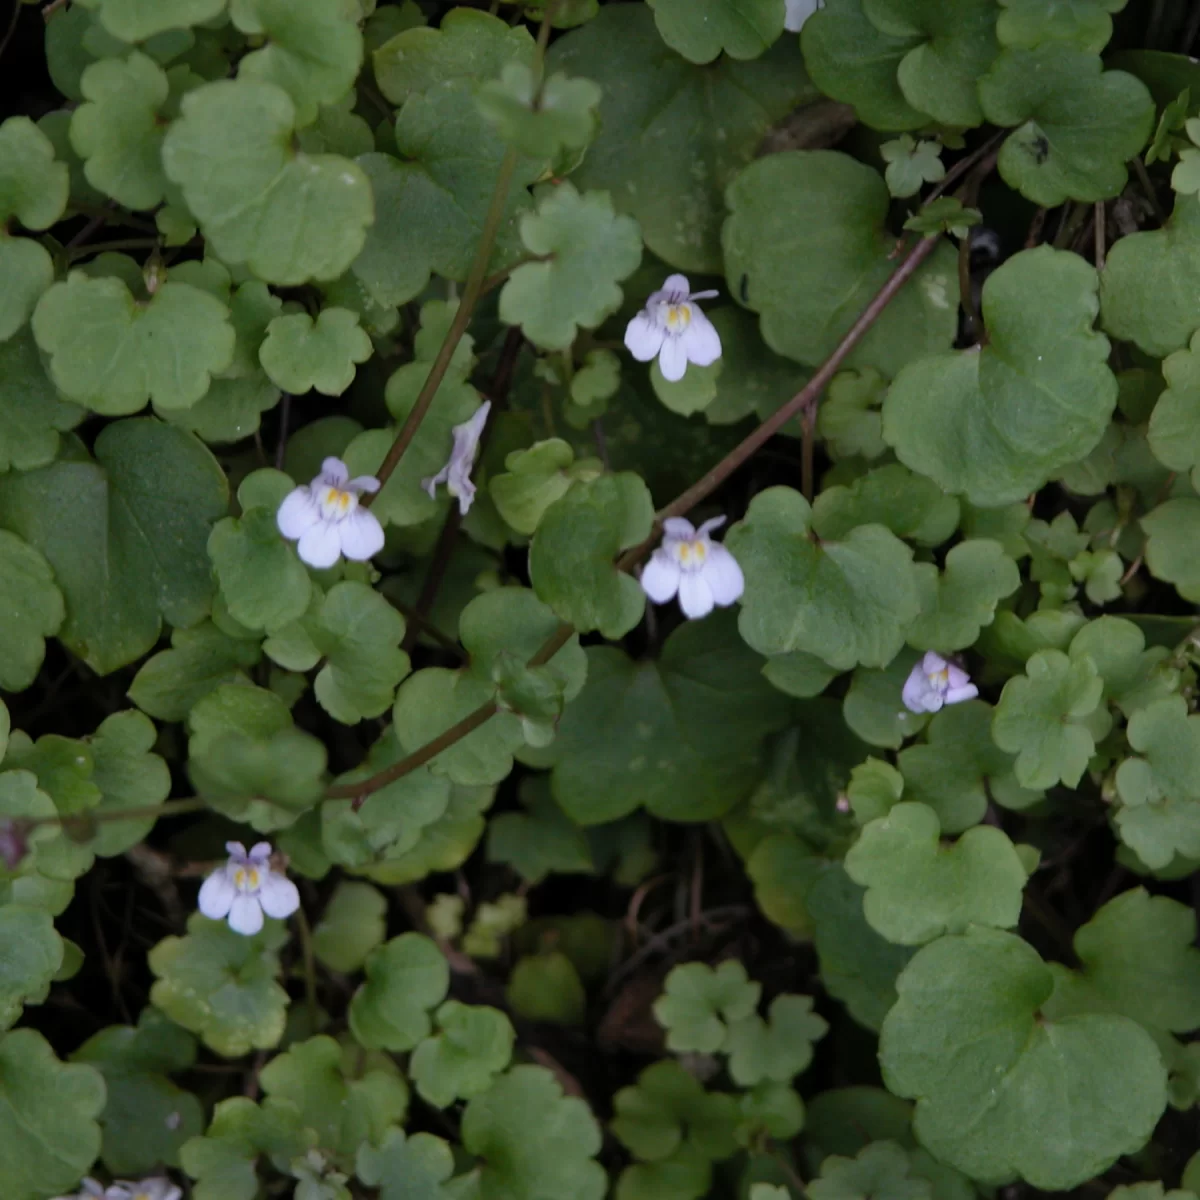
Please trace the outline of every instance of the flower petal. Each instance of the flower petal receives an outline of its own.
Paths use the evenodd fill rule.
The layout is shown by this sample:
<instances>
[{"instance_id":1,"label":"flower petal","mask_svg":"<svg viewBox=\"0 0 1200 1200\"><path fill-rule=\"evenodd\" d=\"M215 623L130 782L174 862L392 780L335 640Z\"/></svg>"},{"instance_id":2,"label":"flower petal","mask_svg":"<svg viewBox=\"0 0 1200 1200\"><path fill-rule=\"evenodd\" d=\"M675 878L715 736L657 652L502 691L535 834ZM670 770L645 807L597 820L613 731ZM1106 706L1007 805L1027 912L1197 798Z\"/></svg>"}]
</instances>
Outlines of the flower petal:
<instances>
[{"instance_id":1,"label":"flower petal","mask_svg":"<svg viewBox=\"0 0 1200 1200\"><path fill-rule=\"evenodd\" d=\"M921 663L917 663L912 668L902 690L902 699L905 707L910 711L917 713L937 711L928 707L929 698L937 696Z\"/></svg>"},{"instance_id":2,"label":"flower petal","mask_svg":"<svg viewBox=\"0 0 1200 1200\"><path fill-rule=\"evenodd\" d=\"M378 491L381 485L379 479L373 476L368 475L353 478L349 480L348 489L356 493L364 493L362 492L374 493Z\"/></svg>"},{"instance_id":3,"label":"flower petal","mask_svg":"<svg viewBox=\"0 0 1200 1200\"><path fill-rule=\"evenodd\" d=\"M642 362L649 362L658 355L665 337L665 330L654 322L642 311L629 321L624 336L624 343L635 359Z\"/></svg>"},{"instance_id":4,"label":"flower petal","mask_svg":"<svg viewBox=\"0 0 1200 1200\"><path fill-rule=\"evenodd\" d=\"M263 911L270 917L281 919L288 917L299 908L300 900L296 885L282 874L272 871L266 874L262 881L258 896Z\"/></svg>"},{"instance_id":5,"label":"flower petal","mask_svg":"<svg viewBox=\"0 0 1200 1200\"><path fill-rule=\"evenodd\" d=\"M349 479L348 469L343 460L334 456L323 459L320 478L322 483L328 483L342 488Z\"/></svg>"},{"instance_id":6,"label":"flower petal","mask_svg":"<svg viewBox=\"0 0 1200 1200\"><path fill-rule=\"evenodd\" d=\"M674 539L687 540L693 539L696 535L696 530L690 521L681 517L668 517L663 522L663 529L666 536Z\"/></svg>"},{"instance_id":7,"label":"flower petal","mask_svg":"<svg viewBox=\"0 0 1200 1200\"><path fill-rule=\"evenodd\" d=\"M256 866L260 866L268 861L272 852L272 848L270 843L266 841L262 841L252 846L246 857L250 861Z\"/></svg>"},{"instance_id":8,"label":"flower petal","mask_svg":"<svg viewBox=\"0 0 1200 1200\"><path fill-rule=\"evenodd\" d=\"M701 536L706 536L722 526L728 518L724 515L711 518L703 523L696 532Z\"/></svg>"},{"instance_id":9,"label":"flower petal","mask_svg":"<svg viewBox=\"0 0 1200 1200\"><path fill-rule=\"evenodd\" d=\"M298 543L298 553L302 561L315 568L322 569L333 566L338 560L341 548L341 538L336 524L322 520L303 534Z\"/></svg>"},{"instance_id":10,"label":"flower petal","mask_svg":"<svg viewBox=\"0 0 1200 1200\"><path fill-rule=\"evenodd\" d=\"M229 926L234 931L247 937L256 934L264 927L263 910L256 895L238 895L231 908L228 919Z\"/></svg>"},{"instance_id":11,"label":"flower petal","mask_svg":"<svg viewBox=\"0 0 1200 1200\"><path fill-rule=\"evenodd\" d=\"M958 687L952 686L948 689L945 698L945 704L955 704L976 698L979 693L977 687L970 683Z\"/></svg>"},{"instance_id":12,"label":"flower petal","mask_svg":"<svg viewBox=\"0 0 1200 1200\"><path fill-rule=\"evenodd\" d=\"M805 23L817 9L823 6L821 0L785 0L785 12L784 29L790 32L799 33Z\"/></svg>"},{"instance_id":13,"label":"flower petal","mask_svg":"<svg viewBox=\"0 0 1200 1200\"><path fill-rule=\"evenodd\" d=\"M664 340L659 356L659 366L664 379L670 382L676 382L683 378L686 371L688 357L684 337L669 337Z\"/></svg>"},{"instance_id":14,"label":"flower petal","mask_svg":"<svg viewBox=\"0 0 1200 1200\"><path fill-rule=\"evenodd\" d=\"M674 273L667 277L661 290L664 292L676 292L681 293L687 297L690 293L690 285L688 279L684 274Z\"/></svg>"},{"instance_id":15,"label":"flower petal","mask_svg":"<svg viewBox=\"0 0 1200 1200\"><path fill-rule=\"evenodd\" d=\"M714 602L719 606L726 607L740 599L744 590L744 577L740 567L733 555L722 544L712 544L709 549L709 554L701 573L705 581L711 590Z\"/></svg>"},{"instance_id":16,"label":"flower petal","mask_svg":"<svg viewBox=\"0 0 1200 1200\"><path fill-rule=\"evenodd\" d=\"M679 566L664 549L658 548L653 554L643 570L640 581L644 592L654 602L660 604L665 603L674 597L679 587L681 572Z\"/></svg>"},{"instance_id":17,"label":"flower petal","mask_svg":"<svg viewBox=\"0 0 1200 1200\"><path fill-rule=\"evenodd\" d=\"M714 606L713 593L703 572L686 572L681 574L679 589L679 601L681 609L687 618L696 619L709 615Z\"/></svg>"},{"instance_id":18,"label":"flower petal","mask_svg":"<svg viewBox=\"0 0 1200 1200\"><path fill-rule=\"evenodd\" d=\"M296 540L321 519L319 508L308 486L302 485L289 493L282 503L277 513L277 526L284 537L290 540Z\"/></svg>"},{"instance_id":19,"label":"flower petal","mask_svg":"<svg viewBox=\"0 0 1200 1200\"><path fill-rule=\"evenodd\" d=\"M466 516L473 502L477 490L474 484L468 475L448 485L448 492L457 499L460 516Z\"/></svg>"},{"instance_id":20,"label":"flower petal","mask_svg":"<svg viewBox=\"0 0 1200 1200\"><path fill-rule=\"evenodd\" d=\"M947 681L950 689L960 689L970 684L970 678L966 671L954 663L947 663Z\"/></svg>"},{"instance_id":21,"label":"flower petal","mask_svg":"<svg viewBox=\"0 0 1200 1200\"><path fill-rule=\"evenodd\" d=\"M449 462L436 474L426 478L421 482L421 487L432 499L436 497L436 490L438 485L447 481L449 476Z\"/></svg>"},{"instance_id":22,"label":"flower petal","mask_svg":"<svg viewBox=\"0 0 1200 1200\"><path fill-rule=\"evenodd\" d=\"M227 841L225 844L225 849L230 858L234 859L240 862L245 862L247 858L247 852L244 845L238 841Z\"/></svg>"},{"instance_id":23,"label":"flower petal","mask_svg":"<svg viewBox=\"0 0 1200 1200\"><path fill-rule=\"evenodd\" d=\"M225 866L221 867L207 877L201 886L198 897L198 909L205 916L213 920L221 920L227 917L238 895L236 887L228 876Z\"/></svg>"},{"instance_id":24,"label":"flower petal","mask_svg":"<svg viewBox=\"0 0 1200 1200\"><path fill-rule=\"evenodd\" d=\"M946 669L948 665L945 659L933 651L929 651L924 654L920 667L926 676L933 676Z\"/></svg>"},{"instance_id":25,"label":"flower petal","mask_svg":"<svg viewBox=\"0 0 1200 1200\"><path fill-rule=\"evenodd\" d=\"M381 550L384 544L384 532L378 519L369 510L358 508L336 527L340 539L341 553L350 561L366 561Z\"/></svg>"},{"instance_id":26,"label":"flower petal","mask_svg":"<svg viewBox=\"0 0 1200 1200\"><path fill-rule=\"evenodd\" d=\"M709 366L721 357L722 350L721 342L717 330L698 308L693 308L693 316L690 324L679 340L689 360L699 366Z\"/></svg>"}]
</instances>

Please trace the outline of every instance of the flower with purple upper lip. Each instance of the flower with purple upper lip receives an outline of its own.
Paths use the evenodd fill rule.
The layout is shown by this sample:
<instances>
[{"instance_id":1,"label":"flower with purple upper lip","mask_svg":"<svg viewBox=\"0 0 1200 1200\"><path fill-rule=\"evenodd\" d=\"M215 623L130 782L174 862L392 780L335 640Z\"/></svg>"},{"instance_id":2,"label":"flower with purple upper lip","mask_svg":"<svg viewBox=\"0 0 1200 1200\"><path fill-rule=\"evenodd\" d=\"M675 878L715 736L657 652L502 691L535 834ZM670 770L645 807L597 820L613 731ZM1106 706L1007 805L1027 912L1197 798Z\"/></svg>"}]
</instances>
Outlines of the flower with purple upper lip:
<instances>
[{"instance_id":1,"label":"flower with purple upper lip","mask_svg":"<svg viewBox=\"0 0 1200 1200\"><path fill-rule=\"evenodd\" d=\"M666 279L663 288L651 294L644 307L627 325L624 342L637 361L648 362L657 357L663 378L673 383L683 378L689 361L701 367L711 365L721 356L722 348L718 332L695 301L719 295L716 291L689 292L689 280L681 274L672 274Z\"/></svg>"},{"instance_id":2,"label":"flower with purple upper lip","mask_svg":"<svg viewBox=\"0 0 1200 1200\"><path fill-rule=\"evenodd\" d=\"M270 868L271 846L266 842L256 843L248 853L240 842L226 842L229 860L207 877L200 889L197 907L203 915L214 920L227 919L231 930L249 936L258 933L264 925L264 915L280 919L288 917L300 907L297 887L283 875Z\"/></svg>"},{"instance_id":3,"label":"flower with purple upper lip","mask_svg":"<svg viewBox=\"0 0 1200 1200\"><path fill-rule=\"evenodd\" d=\"M285 538L298 542L298 555L308 565L319 569L331 567L343 556L351 561L367 561L384 546L384 534L378 519L360 504L359 495L364 492L372 493L379 490L379 481L373 475L350 479L346 464L335 456L323 460L321 473L309 484L297 487L285 498L277 513L277 526Z\"/></svg>"},{"instance_id":4,"label":"flower with purple upper lip","mask_svg":"<svg viewBox=\"0 0 1200 1200\"><path fill-rule=\"evenodd\" d=\"M915 713L935 713L945 705L958 703L978 697L978 688L972 684L966 671L930 650L912 669L903 687L902 698L906 708Z\"/></svg>"},{"instance_id":5,"label":"flower with purple upper lip","mask_svg":"<svg viewBox=\"0 0 1200 1200\"><path fill-rule=\"evenodd\" d=\"M744 578L736 559L725 546L712 541L710 533L724 523L725 516L708 520L697 529L686 519L675 517L665 519L663 540L642 572L641 585L647 596L656 603L665 603L678 594L680 606L685 616L695 619L705 616L716 606L729 606L740 598L744 589Z\"/></svg>"}]
</instances>

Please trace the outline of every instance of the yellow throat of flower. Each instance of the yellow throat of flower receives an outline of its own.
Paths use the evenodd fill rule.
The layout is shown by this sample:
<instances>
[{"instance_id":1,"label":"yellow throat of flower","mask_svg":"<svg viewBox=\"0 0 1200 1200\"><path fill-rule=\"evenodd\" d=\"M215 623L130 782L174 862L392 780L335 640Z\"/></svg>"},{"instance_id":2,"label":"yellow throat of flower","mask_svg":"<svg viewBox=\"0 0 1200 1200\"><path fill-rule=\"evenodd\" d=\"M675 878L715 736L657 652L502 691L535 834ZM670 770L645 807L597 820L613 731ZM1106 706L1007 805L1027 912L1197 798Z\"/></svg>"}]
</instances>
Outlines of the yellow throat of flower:
<instances>
[{"instance_id":1,"label":"yellow throat of flower","mask_svg":"<svg viewBox=\"0 0 1200 1200\"><path fill-rule=\"evenodd\" d=\"M706 544L701 540L695 540L682 542L678 549L678 559L681 566L686 567L699 567L705 563L708 551Z\"/></svg>"},{"instance_id":2,"label":"yellow throat of flower","mask_svg":"<svg viewBox=\"0 0 1200 1200\"><path fill-rule=\"evenodd\" d=\"M692 318L692 309L690 304L686 302L668 305L665 322L669 331L673 333L680 333L688 327Z\"/></svg>"}]
</instances>

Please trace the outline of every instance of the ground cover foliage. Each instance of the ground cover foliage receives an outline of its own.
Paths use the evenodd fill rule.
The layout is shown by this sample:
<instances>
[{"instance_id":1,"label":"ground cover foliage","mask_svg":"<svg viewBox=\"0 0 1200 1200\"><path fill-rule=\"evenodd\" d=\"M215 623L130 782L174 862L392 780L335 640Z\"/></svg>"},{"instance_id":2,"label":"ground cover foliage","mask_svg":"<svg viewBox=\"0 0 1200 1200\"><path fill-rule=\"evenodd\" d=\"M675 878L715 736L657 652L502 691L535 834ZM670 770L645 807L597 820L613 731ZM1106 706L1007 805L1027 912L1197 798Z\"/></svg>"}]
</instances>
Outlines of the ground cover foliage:
<instances>
[{"instance_id":1,"label":"ground cover foliage","mask_svg":"<svg viewBox=\"0 0 1200 1200\"><path fill-rule=\"evenodd\" d=\"M1200 714L1200 63L1200 10L1184 0L523 0L17 0L5 0L0 39L0 1185L4 1199L391 1200L1016 1200L1042 1190L1141 1200L1200 1197Z\"/></svg>"}]
</instances>

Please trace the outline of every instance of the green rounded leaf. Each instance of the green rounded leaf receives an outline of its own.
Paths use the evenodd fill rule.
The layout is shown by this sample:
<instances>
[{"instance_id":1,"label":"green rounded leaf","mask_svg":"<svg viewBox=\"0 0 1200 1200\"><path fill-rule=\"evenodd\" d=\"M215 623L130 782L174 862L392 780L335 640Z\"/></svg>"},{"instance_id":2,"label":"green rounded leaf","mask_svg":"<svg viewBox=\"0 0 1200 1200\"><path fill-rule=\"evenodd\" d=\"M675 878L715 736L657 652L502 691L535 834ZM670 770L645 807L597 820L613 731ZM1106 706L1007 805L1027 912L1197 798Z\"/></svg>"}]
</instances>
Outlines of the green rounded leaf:
<instances>
[{"instance_id":1,"label":"green rounded leaf","mask_svg":"<svg viewBox=\"0 0 1200 1200\"><path fill-rule=\"evenodd\" d=\"M974 505L995 506L1027 496L1065 466L1089 454L1107 429L1117 398L1117 381L1108 366L1109 340L1091 329L1098 310L1095 269L1074 254L1041 247L1017 254L989 276L983 291L983 313L988 332L987 344L979 348L928 358L906 367L894 381L884 403L884 435L902 461L948 490L965 494Z\"/></svg>"},{"instance_id":2,"label":"green rounded leaf","mask_svg":"<svg viewBox=\"0 0 1200 1200\"><path fill-rule=\"evenodd\" d=\"M1200 528L1200 501L1190 497L1167 501L1140 519L1140 523L1147 536L1145 547L1146 564L1153 575L1172 584L1183 598L1189 600L1200 599L1200 569L1193 551Z\"/></svg>"},{"instance_id":3,"label":"green rounded leaf","mask_svg":"<svg viewBox=\"0 0 1200 1200\"><path fill-rule=\"evenodd\" d=\"M64 943L55 931L51 915L41 910L7 904L0 908L0 1030L6 1030L19 1019L24 1005L43 1001L63 962Z\"/></svg>"},{"instance_id":4,"label":"green rounded leaf","mask_svg":"<svg viewBox=\"0 0 1200 1200\"><path fill-rule=\"evenodd\" d=\"M40 670L45 654L45 638L58 632L64 620L63 595L55 584L53 572L43 555L16 535L0 530L0 604L7 617L0 628L0 687L16 692L29 687Z\"/></svg>"},{"instance_id":5,"label":"green rounded leaf","mask_svg":"<svg viewBox=\"0 0 1200 1200\"><path fill-rule=\"evenodd\" d=\"M1052 208L1068 200L1101 201L1118 195L1127 181L1125 162L1143 148L1152 130L1155 108L1149 92L1139 79L1122 71L1105 72L1099 56L1059 44L1047 44L1032 50L1010 49L1001 54L990 71L979 80L979 94L987 119L999 126L1020 126L1003 141L997 165L1005 181L1034 203Z\"/></svg>"},{"instance_id":6,"label":"green rounded leaf","mask_svg":"<svg viewBox=\"0 0 1200 1200\"><path fill-rule=\"evenodd\" d=\"M908 104L946 125L970 127L984 122L976 85L980 75L990 66L998 50L995 31L997 11L996 0L965 0L949 8L939 0L863 0L862 7L870 23L889 38L902 39L910 46L897 63L896 80Z\"/></svg>"},{"instance_id":7,"label":"green rounded leaf","mask_svg":"<svg viewBox=\"0 0 1200 1200\"><path fill-rule=\"evenodd\" d=\"M13 218L30 230L44 230L57 222L66 208L69 184L67 164L55 161L54 147L48 137L26 116L12 116L0 124L0 227Z\"/></svg>"},{"instance_id":8,"label":"green rounded leaf","mask_svg":"<svg viewBox=\"0 0 1200 1200\"><path fill-rule=\"evenodd\" d=\"M748 1018L755 1012L761 992L761 984L749 981L744 966L736 960L727 960L714 969L699 961L674 967L664 982L664 992L653 1005L654 1016L667 1032L666 1047L675 1052L714 1053L725 1044L732 1024Z\"/></svg>"},{"instance_id":9,"label":"green rounded leaf","mask_svg":"<svg viewBox=\"0 0 1200 1200\"><path fill-rule=\"evenodd\" d=\"M867 889L863 904L867 922L888 940L903 945L921 945L947 933L959 933L971 925L1010 928L1017 925L1027 874L1010 839L994 826L978 826L967 831L953 845L942 845L940 824L935 812L923 804L906 802L895 805L885 816L869 822L845 857L845 870L852 880Z\"/></svg>"},{"instance_id":10,"label":"green rounded leaf","mask_svg":"<svg viewBox=\"0 0 1200 1200\"><path fill-rule=\"evenodd\" d=\"M98 9L98 16L105 30L113 37L128 43L144 41L164 32L183 29L209 21L218 16L225 7L226 0L90 0L84 7Z\"/></svg>"},{"instance_id":11,"label":"green rounded leaf","mask_svg":"<svg viewBox=\"0 0 1200 1200\"><path fill-rule=\"evenodd\" d=\"M518 266L504 286L498 303L501 319L511 325L520 325L528 339L546 350L565 350L572 344L580 327L593 329L620 306L623 297L618 282L633 272L641 262L641 234L635 221L615 213L608 193L591 192L581 196L569 181L558 186L539 203L537 212L522 216L520 225L522 240L530 253L548 260Z\"/></svg>"},{"instance_id":12,"label":"green rounded leaf","mask_svg":"<svg viewBox=\"0 0 1200 1200\"><path fill-rule=\"evenodd\" d=\"M659 659L632 660L616 647L589 647L587 684L563 714L555 742L543 756L554 764L552 783L555 798L574 821L588 826L614 820L644 805L654 815L668 820L699 821L720 816L749 794L761 778L763 738L790 721L789 707L762 677L761 662L738 637L731 614L714 614L704 621L684 623L669 636Z\"/></svg>"},{"instance_id":13,"label":"green rounded leaf","mask_svg":"<svg viewBox=\"0 0 1200 1200\"><path fill-rule=\"evenodd\" d=\"M40 298L31 323L40 348L50 356L50 376L65 396L105 416L117 416L136 412L151 400L164 409L186 408L201 399L209 389L212 377L231 363L236 338L226 306L212 295L186 283L167 282L146 302L137 301L122 281L114 277L90 278L82 271L73 271L65 282L56 283Z\"/></svg>"},{"instance_id":14,"label":"green rounded leaf","mask_svg":"<svg viewBox=\"0 0 1200 1200\"><path fill-rule=\"evenodd\" d=\"M896 982L900 998L884 1023L879 1056L886 1084L897 1095L917 1098L913 1129L923 1145L939 1159L978 1180L997 1182L1017 1174L1036 1187L1049 1190L1069 1189L1106 1170L1119 1156L1139 1150L1148 1139L1166 1103L1166 1073L1154 1042L1139 1025L1121 1016L1083 1015L1050 1022L1038 1013L1053 989L1052 973L1028 944L1008 933L983 930L940 938L918 953Z\"/></svg>"},{"instance_id":15,"label":"green rounded leaf","mask_svg":"<svg viewBox=\"0 0 1200 1200\"><path fill-rule=\"evenodd\" d=\"M269 83L224 79L193 90L183 98L180 117L169 130L163 145L163 162L168 177L181 188L186 201L216 253L231 263L245 263L261 279L284 286L338 278L358 255L375 212L369 180L356 163L334 155L309 155L293 148L292 135L297 122L295 107L287 93Z\"/></svg>"},{"instance_id":16,"label":"green rounded leaf","mask_svg":"<svg viewBox=\"0 0 1200 1200\"><path fill-rule=\"evenodd\" d=\"M125 59L105 58L89 66L81 76L80 88L85 100L72 115L70 129L71 144L84 163L84 172L89 184L126 207L136 210L155 208L162 199L167 182L160 159L165 126L161 112L171 90L167 75L152 59L136 50Z\"/></svg>"},{"instance_id":17,"label":"green rounded leaf","mask_svg":"<svg viewBox=\"0 0 1200 1200\"><path fill-rule=\"evenodd\" d=\"M1102 321L1105 329L1116 338L1133 342L1149 354L1158 358L1184 348L1200 322L1200 297L1190 282L1200 267L1200 203L1193 203L1191 197L1179 197L1171 216L1161 229L1136 233L1120 238L1110 250L1101 279Z\"/></svg>"},{"instance_id":18,"label":"green rounded leaf","mask_svg":"<svg viewBox=\"0 0 1200 1200\"><path fill-rule=\"evenodd\" d=\"M530 548L529 565L531 582L539 598L582 633L597 629L607 638L618 638L634 627L642 617L646 599L638 582L628 575L617 571L613 562L618 553L640 543L650 532L654 509L649 491L642 479L630 471L575 483L564 495L546 510Z\"/></svg>"},{"instance_id":19,"label":"green rounded leaf","mask_svg":"<svg viewBox=\"0 0 1200 1200\"><path fill-rule=\"evenodd\" d=\"M366 1185L380 1187L381 1200L440 1200L445 1194L442 1186L454 1172L454 1156L450 1146L441 1139L423 1132L407 1136L402 1130L392 1128L377 1147L367 1143L360 1145L357 1156L356 1174Z\"/></svg>"},{"instance_id":20,"label":"green rounded leaf","mask_svg":"<svg viewBox=\"0 0 1200 1200\"><path fill-rule=\"evenodd\" d=\"M323 308L315 321L304 312L275 317L266 327L266 335L259 349L259 357L263 368L272 381L283 391L299 395L313 389L327 396L340 396L354 381L356 364L365 362L373 353L373 346L367 333L360 327L357 314L343 308Z\"/></svg>"},{"instance_id":21,"label":"green rounded leaf","mask_svg":"<svg viewBox=\"0 0 1200 1200\"><path fill-rule=\"evenodd\" d=\"M213 521L228 509L225 477L207 449L191 435L153 420L128 420L106 426L95 442L96 461L76 455L35 471L0 477L0 520L41 552L50 564L66 602L66 620L58 637L101 675L133 661L154 647L164 619L177 628L194 625L207 614L213 590L210 565L205 547Z\"/></svg>"},{"instance_id":22,"label":"green rounded leaf","mask_svg":"<svg viewBox=\"0 0 1200 1200\"><path fill-rule=\"evenodd\" d=\"M826 95L854 106L860 120L876 129L890 131L917 129L930 123L929 115L914 108L902 92L898 78L899 65L921 41L919 34L896 35L885 32L868 17L863 0L829 0L807 19L802 30L803 58L816 83Z\"/></svg>"},{"instance_id":23,"label":"green rounded leaf","mask_svg":"<svg viewBox=\"0 0 1200 1200\"><path fill-rule=\"evenodd\" d=\"M0 1149L5 1165L5 1191L12 1200L36 1200L75 1187L101 1151L101 1132L96 1120L105 1104L105 1086L100 1073L90 1066L61 1064L43 1035L31 1029L18 1029L0 1036Z\"/></svg>"},{"instance_id":24,"label":"green rounded leaf","mask_svg":"<svg viewBox=\"0 0 1200 1200\"><path fill-rule=\"evenodd\" d=\"M233 25L254 39L265 39L265 45L242 58L238 64L238 78L278 85L290 96L296 106L297 126L309 125L316 119L319 106L338 102L353 86L363 58L363 39L358 26L359 6L338 0L231 0L230 8Z\"/></svg>"},{"instance_id":25,"label":"green rounded leaf","mask_svg":"<svg viewBox=\"0 0 1200 1200\"><path fill-rule=\"evenodd\" d=\"M998 602L1016 591L1021 581L1019 569L999 542L989 539L971 539L954 546L947 554L941 575L932 564L918 564L914 567L922 610L910 627L906 635L908 643L919 650L951 651L965 649L975 643L982 628L992 623Z\"/></svg>"},{"instance_id":26,"label":"green rounded leaf","mask_svg":"<svg viewBox=\"0 0 1200 1200\"><path fill-rule=\"evenodd\" d=\"M444 999L449 985L449 966L435 943L419 934L407 933L389 941L371 952L365 963L366 980L355 993L349 1008L349 1024L354 1037L365 1048L408 1052L431 1033L430 1011Z\"/></svg>"},{"instance_id":27,"label":"green rounded leaf","mask_svg":"<svg viewBox=\"0 0 1200 1200\"><path fill-rule=\"evenodd\" d=\"M287 939L286 929L274 921L253 938L237 934L222 921L212 921L195 912L188 920L186 937L167 936L149 952L148 963L155 977L150 996L151 1002L180 1026L196 1034L213 1052L233 1059L253 1049L271 1049L279 1043L284 1031L288 996L277 981L280 973L278 951Z\"/></svg>"},{"instance_id":28,"label":"green rounded leaf","mask_svg":"<svg viewBox=\"0 0 1200 1200\"><path fill-rule=\"evenodd\" d=\"M100 1119L103 1131L102 1160L112 1173L139 1177L163 1163L178 1167L181 1144L204 1130L204 1111L197 1097L173 1084L168 1074L188 1070L195 1063L196 1047L193 1037L149 1004L142 1012L137 1026L109 1026L87 1040L72 1056L72 1061L92 1064L104 1077L108 1099Z\"/></svg>"},{"instance_id":29,"label":"green rounded leaf","mask_svg":"<svg viewBox=\"0 0 1200 1200\"><path fill-rule=\"evenodd\" d=\"M600 131L571 180L582 191L594 188L610 191L617 209L638 219L648 248L672 266L686 272L717 272L721 268L720 226L725 214L723 191L753 156L768 128L817 93L808 79L794 38L783 37L762 57L746 63L725 57L703 68L665 51L652 11L642 5L605 5L591 22L555 41L548 55L548 69L593 80L604 92L599 107ZM730 0L704 0L725 10Z\"/></svg>"},{"instance_id":30,"label":"green rounded leaf","mask_svg":"<svg viewBox=\"0 0 1200 1200\"><path fill-rule=\"evenodd\" d=\"M814 367L828 356L895 269L895 238L885 225L890 198L882 178L875 171L839 152L823 151L788 151L760 158L739 174L726 191L729 214L721 231L726 273L732 294L760 316L763 338L772 350ZM955 336L958 290L953 250L944 244L920 268L911 284L888 305L845 361L852 366L870 366L891 377L909 361L947 350Z\"/></svg>"},{"instance_id":31,"label":"green rounded leaf","mask_svg":"<svg viewBox=\"0 0 1200 1200\"><path fill-rule=\"evenodd\" d=\"M732 528L725 542L741 566L747 583L738 627L749 645L765 655L805 650L841 670L860 664L885 667L902 647L906 626L917 614L919 605L911 563L911 550L881 525L861 525L850 530L841 540L820 542L811 537L812 509L798 491L776 486L756 495L743 521Z\"/></svg>"},{"instance_id":32,"label":"green rounded leaf","mask_svg":"<svg viewBox=\"0 0 1200 1200\"><path fill-rule=\"evenodd\" d=\"M731 1024L722 1049L727 1054L730 1076L739 1087L749 1087L768 1081L786 1083L809 1066L813 1056L813 1044L825 1035L829 1027L825 1020L812 1012L812 997L785 994L774 997L765 1020L754 1012Z\"/></svg>"},{"instance_id":33,"label":"green rounded leaf","mask_svg":"<svg viewBox=\"0 0 1200 1200\"><path fill-rule=\"evenodd\" d=\"M866 1145L854 1159L832 1155L821 1164L821 1176L810 1183L807 1190L814 1200L933 1200L933 1191L927 1179L912 1176L913 1166L906 1150L894 1142L882 1141Z\"/></svg>"},{"instance_id":34,"label":"green rounded leaf","mask_svg":"<svg viewBox=\"0 0 1200 1200\"><path fill-rule=\"evenodd\" d=\"M764 53L779 37L783 30L784 13L773 0L649 0L658 30L666 44L693 63L703 64L710 62L723 52L735 59L753 59Z\"/></svg>"},{"instance_id":35,"label":"green rounded leaf","mask_svg":"<svg viewBox=\"0 0 1200 1200\"><path fill-rule=\"evenodd\" d=\"M457 1099L467 1099L487 1090L495 1077L508 1066L511 1057L515 1033L507 1017L497 1009L481 1006L468 1006L452 1000L442 1005L435 1014L438 1031L418 1044L410 1060L409 1071L418 1092L427 1102L443 1109Z\"/></svg>"},{"instance_id":36,"label":"green rounded leaf","mask_svg":"<svg viewBox=\"0 0 1200 1200\"><path fill-rule=\"evenodd\" d=\"M584 1100L564 1094L552 1072L537 1066L517 1066L496 1080L488 1090L467 1102L461 1126L463 1147L483 1160L479 1168L478 1185L480 1200L555 1200L566 1195L576 1200L601 1200L607 1189L607 1175L593 1157L601 1147L601 1132Z\"/></svg>"},{"instance_id":37,"label":"green rounded leaf","mask_svg":"<svg viewBox=\"0 0 1200 1200\"><path fill-rule=\"evenodd\" d=\"M903 776L904 796L934 809L945 833L959 833L981 822L990 798L1008 809L1026 809L1040 799L1040 792L1023 789L1016 781L1013 756L1003 750L991 739L992 711L983 701L974 700L944 708L929 723L927 743L908 746L897 756L897 764Z\"/></svg>"},{"instance_id":38,"label":"green rounded leaf","mask_svg":"<svg viewBox=\"0 0 1200 1200\"><path fill-rule=\"evenodd\" d=\"M1014 773L1022 787L1042 790L1061 781L1071 788L1077 785L1095 749L1095 741L1107 731L1108 715L1101 707L1104 683L1090 657L1072 660L1059 651L1052 650L1035 653L1027 662L1025 674L1007 681L992 720L992 735L999 748L1017 756Z\"/></svg>"}]
</instances>

